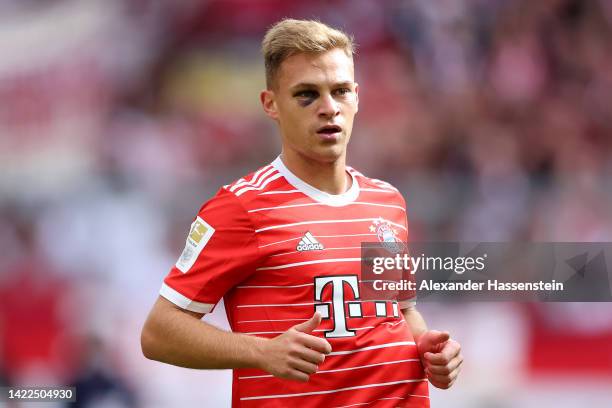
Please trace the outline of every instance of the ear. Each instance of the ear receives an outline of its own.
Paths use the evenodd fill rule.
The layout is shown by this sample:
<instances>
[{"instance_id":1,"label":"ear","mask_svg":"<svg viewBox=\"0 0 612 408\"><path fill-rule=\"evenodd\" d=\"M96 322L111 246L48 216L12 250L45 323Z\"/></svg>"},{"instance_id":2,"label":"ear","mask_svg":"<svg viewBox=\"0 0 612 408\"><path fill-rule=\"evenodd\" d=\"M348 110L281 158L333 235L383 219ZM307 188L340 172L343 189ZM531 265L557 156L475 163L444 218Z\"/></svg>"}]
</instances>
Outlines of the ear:
<instances>
[{"instance_id":1,"label":"ear","mask_svg":"<svg viewBox=\"0 0 612 408\"><path fill-rule=\"evenodd\" d=\"M355 95L356 109L357 107L356 112L358 112L359 98L359 87L358 83L355 83Z\"/></svg>"},{"instance_id":2,"label":"ear","mask_svg":"<svg viewBox=\"0 0 612 408\"><path fill-rule=\"evenodd\" d=\"M268 116L274 120L278 120L278 112L275 99L276 96L272 90L267 89L260 92L260 99L263 109L267 116Z\"/></svg>"}]
</instances>

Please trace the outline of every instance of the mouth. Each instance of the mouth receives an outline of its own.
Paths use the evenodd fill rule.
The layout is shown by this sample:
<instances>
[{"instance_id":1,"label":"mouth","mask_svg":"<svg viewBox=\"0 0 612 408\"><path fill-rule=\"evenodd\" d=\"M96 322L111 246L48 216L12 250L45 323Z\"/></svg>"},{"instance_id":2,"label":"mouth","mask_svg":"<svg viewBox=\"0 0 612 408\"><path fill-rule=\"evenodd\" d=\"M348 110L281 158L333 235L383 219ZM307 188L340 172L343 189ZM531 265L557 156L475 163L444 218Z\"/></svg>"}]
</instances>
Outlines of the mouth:
<instances>
[{"instance_id":1,"label":"mouth","mask_svg":"<svg viewBox=\"0 0 612 408\"><path fill-rule=\"evenodd\" d=\"M316 133L320 135L323 139L328 140L334 140L339 137L341 132L342 132L342 128L340 126L336 125L326 125L324 126L319 128Z\"/></svg>"}]
</instances>

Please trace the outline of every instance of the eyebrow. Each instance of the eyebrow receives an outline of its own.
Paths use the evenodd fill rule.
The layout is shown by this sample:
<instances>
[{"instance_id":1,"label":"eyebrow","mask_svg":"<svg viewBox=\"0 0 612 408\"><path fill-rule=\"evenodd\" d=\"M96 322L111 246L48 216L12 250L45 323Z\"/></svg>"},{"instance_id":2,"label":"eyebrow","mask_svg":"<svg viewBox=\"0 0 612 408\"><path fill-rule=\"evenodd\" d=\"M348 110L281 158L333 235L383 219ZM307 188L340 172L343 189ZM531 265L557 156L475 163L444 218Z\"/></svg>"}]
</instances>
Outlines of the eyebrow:
<instances>
[{"instance_id":1,"label":"eyebrow","mask_svg":"<svg viewBox=\"0 0 612 408\"><path fill-rule=\"evenodd\" d=\"M290 86L290 91L296 91L300 89L308 89L317 88L318 86L317 84L304 82L301 82L291 87ZM333 83L332 86L333 88L342 86L346 87L350 86L354 84L354 81L340 81L342 82Z\"/></svg>"}]
</instances>

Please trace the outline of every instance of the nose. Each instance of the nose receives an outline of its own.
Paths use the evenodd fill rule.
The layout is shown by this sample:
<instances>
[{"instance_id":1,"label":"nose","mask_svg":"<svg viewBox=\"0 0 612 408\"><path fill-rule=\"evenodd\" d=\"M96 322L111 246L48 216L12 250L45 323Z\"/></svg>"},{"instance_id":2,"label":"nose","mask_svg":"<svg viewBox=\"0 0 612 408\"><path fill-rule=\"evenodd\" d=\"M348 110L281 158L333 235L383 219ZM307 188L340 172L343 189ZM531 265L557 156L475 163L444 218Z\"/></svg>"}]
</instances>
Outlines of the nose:
<instances>
[{"instance_id":1,"label":"nose","mask_svg":"<svg viewBox=\"0 0 612 408\"><path fill-rule=\"evenodd\" d=\"M340 107L336 100L330 95L325 95L320 98L320 104L318 110L319 116L327 118L332 118L336 116L340 113Z\"/></svg>"}]
</instances>

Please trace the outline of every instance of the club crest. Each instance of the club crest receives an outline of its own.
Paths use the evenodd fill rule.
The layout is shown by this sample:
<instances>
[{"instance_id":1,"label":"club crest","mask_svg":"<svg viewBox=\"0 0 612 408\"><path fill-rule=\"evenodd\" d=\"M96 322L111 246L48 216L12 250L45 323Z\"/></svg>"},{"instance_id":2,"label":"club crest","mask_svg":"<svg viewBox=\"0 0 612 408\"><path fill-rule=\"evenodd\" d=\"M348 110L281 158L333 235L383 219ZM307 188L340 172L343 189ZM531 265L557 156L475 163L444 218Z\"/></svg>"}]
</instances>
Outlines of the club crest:
<instances>
[{"instance_id":1,"label":"club crest","mask_svg":"<svg viewBox=\"0 0 612 408\"><path fill-rule=\"evenodd\" d=\"M379 242L383 243L383 247L392 253L396 254L402 251L401 241L397 238L398 232L389 221L386 220L380 217L373 221L369 228L370 232L375 233L379 241Z\"/></svg>"}]
</instances>

